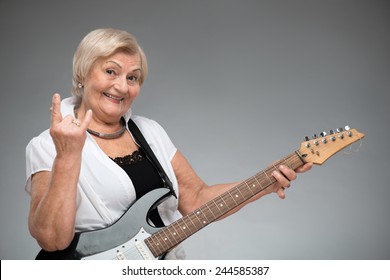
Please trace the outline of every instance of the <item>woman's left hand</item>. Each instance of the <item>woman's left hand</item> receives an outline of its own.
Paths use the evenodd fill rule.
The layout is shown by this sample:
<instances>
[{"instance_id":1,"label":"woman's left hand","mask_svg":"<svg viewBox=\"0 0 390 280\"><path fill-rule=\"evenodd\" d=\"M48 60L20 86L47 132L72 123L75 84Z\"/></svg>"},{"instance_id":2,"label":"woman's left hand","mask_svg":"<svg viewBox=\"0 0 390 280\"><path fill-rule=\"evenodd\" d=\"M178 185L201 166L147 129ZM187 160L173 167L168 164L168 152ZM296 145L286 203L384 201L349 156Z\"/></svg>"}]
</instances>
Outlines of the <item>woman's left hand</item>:
<instances>
[{"instance_id":1,"label":"woman's left hand","mask_svg":"<svg viewBox=\"0 0 390 280\"><path fill-rule=\"evenodd\" d=\"M313 164L311 163L307 163L294 170L284 165L280 165L279 168L272 173L273 177L276 179L276 182L270 187L271 191L277 193L280 198L283 199L285 198L285 190L291 186L291 182L297 178L297 173L303 173L310 170L311 169Z\"/></svg>"}]
</instances>

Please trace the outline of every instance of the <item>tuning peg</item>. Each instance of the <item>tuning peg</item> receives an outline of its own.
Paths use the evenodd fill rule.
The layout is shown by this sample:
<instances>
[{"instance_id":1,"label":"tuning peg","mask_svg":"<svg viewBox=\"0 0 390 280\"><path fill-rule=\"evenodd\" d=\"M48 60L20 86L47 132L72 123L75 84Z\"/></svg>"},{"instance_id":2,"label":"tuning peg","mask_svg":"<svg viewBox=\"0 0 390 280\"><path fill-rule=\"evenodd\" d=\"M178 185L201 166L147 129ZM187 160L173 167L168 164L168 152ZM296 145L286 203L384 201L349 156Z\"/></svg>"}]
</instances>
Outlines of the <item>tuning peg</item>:
<instances>
[{"instance_id":1,"label":"tuning peg","mask_svg":"<svg viewBox=\"0 0 390 280\"><path fill-rule=\"evenodd\" d=\"M317 139L317 137L318 139L317 134L314 134L312 138L313 139Z\"/></svg>"},{"instance_id":2,"label":"tuning peg","mask_svg":"<svg viewBox=\"0 0 390 280\"><path fill-rule=\"evenodd\" d=\"M320 133L321 137L324 137L328 134L324 131Z\"/></svg>"},{"instance_id":3,"label":"tuning peg","mask_svg":"<svg viewBox=\"0 0 390 280\"><path fill-rule=\"evenodd\" d=\"M330 135L334 134L334 131L332 130L330 130Z\"/></svg>"},{"instance_id":4,"label":"tuning peg","mask_svg":"<svg viewBox=\"0 0 390 280\"><path fill-rule=\"evenodd\" d=\"M307 136L305 136L305 141L308 142L304 145L308 148L311 146L309 141L310 141L309 137Z\"/></svg>"},{"instance_id":5,"label":"tuning peg","mask_svg":"<svg viewBox=\"0 0 390 280\"><path fill-rule=\"evenodd\" d=\"M345 127L345 131L346 131L348 136L351 137L352 137L353 134L350 127L348 125L346 126Z\"/></svg>"},{"instance_id":6,"label":"tuning peg","mask_svg":"<svg viewBox=\"0 0 390 280\"><path fill-rule=\"evenodd\" d=\"M342 128L337 128L336 130L339 134L339 132L343 132L344 129Z\"/></svg>"}]
</instances>

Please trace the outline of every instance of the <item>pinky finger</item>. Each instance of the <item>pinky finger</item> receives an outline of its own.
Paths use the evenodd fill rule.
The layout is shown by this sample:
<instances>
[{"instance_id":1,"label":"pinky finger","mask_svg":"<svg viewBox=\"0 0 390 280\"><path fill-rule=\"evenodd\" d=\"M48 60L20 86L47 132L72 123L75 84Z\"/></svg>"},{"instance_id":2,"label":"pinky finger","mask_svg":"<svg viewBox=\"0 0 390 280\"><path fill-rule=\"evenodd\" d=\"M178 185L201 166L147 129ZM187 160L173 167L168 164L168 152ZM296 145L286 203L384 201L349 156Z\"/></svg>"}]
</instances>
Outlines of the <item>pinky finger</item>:
<instances>
[{"instance_id":1,"label":"pinky finger","mask_svg":"<svg viewBox=\"0 0 390 280\"><path fill-rule=\"evenodd\" d=\"M82 123L80 127L86 131L92 119L92 114L93 116L92 110L88 110L86 113Z\"/></svg>"},{"instance_id":2,"label":"pinky finger","mask_svg":"<svg viewBox=\"0 0 390 280\"><path fill-rule=\"evenodd\" d=\"M284 199L285 199L286 195L285 194L285 189L282 187L278 189L277 194L279 197L279 198Z\"/></svg>"},{"instance_id":3,"label":"pinky finger","mask_svg":"<svg viewBox=\"0 0 390 280\"><path fill-rule=\"evenodd\" d=\"M303 173L310 170L312 168L313 164L314 163L306 163L302 166L298 167L295 171L298 173Z\"/></svg>"}]
</instances>

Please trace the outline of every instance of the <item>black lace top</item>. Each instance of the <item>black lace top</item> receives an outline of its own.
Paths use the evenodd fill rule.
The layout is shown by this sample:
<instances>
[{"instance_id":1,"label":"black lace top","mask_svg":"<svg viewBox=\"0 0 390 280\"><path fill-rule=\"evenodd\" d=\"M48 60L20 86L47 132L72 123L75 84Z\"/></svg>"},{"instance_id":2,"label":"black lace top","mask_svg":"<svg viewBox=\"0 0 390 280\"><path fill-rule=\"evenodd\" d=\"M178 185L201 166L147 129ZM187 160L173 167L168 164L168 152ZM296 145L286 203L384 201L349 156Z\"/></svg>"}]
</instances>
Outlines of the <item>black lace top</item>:
<instances>
[{"instance_id":1,"label":"black lace top","mask_svg":"<svg viewBox=\"0 0 390 280\"><path fill-rule=\"evenodd\" d=\"M148 160L142 148L138 150L133 152L133 154L122 157L111 158L114 162L118 164L128 175L131 179L133 183L135 190L136 194L136 198L138 199L150 191L157 188L164 187L163 182L161 178L153 164ZM150 219L156 226L160 227L164 226L164 225L158 212L155 208L150 214Z\"/></svg>"}]
</instances>

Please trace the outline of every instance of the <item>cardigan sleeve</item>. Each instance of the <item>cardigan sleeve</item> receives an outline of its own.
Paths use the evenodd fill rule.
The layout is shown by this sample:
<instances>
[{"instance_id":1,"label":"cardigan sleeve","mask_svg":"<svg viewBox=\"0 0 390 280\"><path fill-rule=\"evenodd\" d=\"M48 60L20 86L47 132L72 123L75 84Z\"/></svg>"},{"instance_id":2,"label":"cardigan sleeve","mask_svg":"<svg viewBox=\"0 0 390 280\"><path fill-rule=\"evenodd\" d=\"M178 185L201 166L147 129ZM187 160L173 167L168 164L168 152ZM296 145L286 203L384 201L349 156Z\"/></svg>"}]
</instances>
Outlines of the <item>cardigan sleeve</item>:
<instances>
[{"instance_id":1,"label":"cardigan sleeve","mask_svg":"<svg viewBox=\"0 0 390 280\"><path fill-rule=\"evenodd\" d=\"M53 162L56 154L55 146L47 129L46 131L42 132L39 136L35 137L30 141L26 147L26 183L25 187L27 192L31 192L31 176L36 173L42 171L51 171Z\"/></svg>"}]
</instances>

